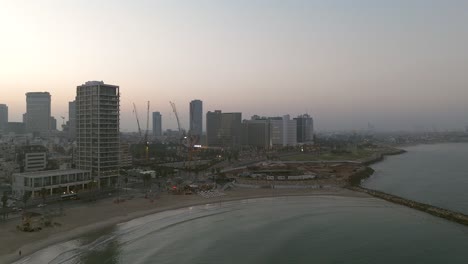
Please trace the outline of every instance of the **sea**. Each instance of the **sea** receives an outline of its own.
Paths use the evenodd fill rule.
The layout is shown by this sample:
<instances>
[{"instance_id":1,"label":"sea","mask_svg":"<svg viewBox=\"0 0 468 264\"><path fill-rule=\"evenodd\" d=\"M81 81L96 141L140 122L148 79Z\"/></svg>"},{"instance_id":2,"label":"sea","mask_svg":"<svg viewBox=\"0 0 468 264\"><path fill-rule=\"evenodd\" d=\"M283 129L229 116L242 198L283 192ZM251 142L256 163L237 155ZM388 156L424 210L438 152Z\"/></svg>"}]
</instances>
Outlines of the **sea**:
<instances>
[{"instance_id":1,"label":"sea","mask_svg":"<svg viewBox=\"0 0 468 264\"><path fill-rule=\"evenodd\" d=\"M18 263L201 263L337 263L468 263L468 227L402 206L371 197L311 196L275 197L216 203L202 205L167 211L139 218L65 242L48 247L22 259ZM383 162L373 165L376 173L362 184L367 187L376 189L435 205L465 212L467 211L468 144L438 144L408 147L403 155L387 157Z\"/></svg>"}]
</instances>

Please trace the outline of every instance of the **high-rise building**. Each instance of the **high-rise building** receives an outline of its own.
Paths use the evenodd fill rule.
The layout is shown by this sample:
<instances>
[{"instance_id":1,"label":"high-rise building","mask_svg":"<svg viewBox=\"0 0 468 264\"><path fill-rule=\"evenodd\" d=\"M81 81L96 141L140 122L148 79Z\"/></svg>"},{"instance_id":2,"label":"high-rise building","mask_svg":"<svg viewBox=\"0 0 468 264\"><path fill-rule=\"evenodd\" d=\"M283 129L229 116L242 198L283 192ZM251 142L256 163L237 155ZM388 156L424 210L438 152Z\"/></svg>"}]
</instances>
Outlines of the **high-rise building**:
<instances>
[{"instance_id":1,"label":"high-rise building","mask_svg":"<svg viewBox=\"0 0 468 264\"><path fill-rule=\"evenodd\" d=\"M203 121L203 104L201 100L194 100L190 102L190 131L191 135L195 135L196 136L201 137L202 133Z\"/></svg>"},{"instance_id":2,"label":"high-rise building","mask_svg":"<svg viewBox=\"0 0 468 264\"><path fill-rule=\"evenodd\" d=\"M275 117L269 118L271 125L271 137L272 145L279 146L293 146L297 145L297 120L291 120L289 115L285 115L281 117Z\"/></svg>"},{"instance_id":3,"label":"high-rise building","mask_svg":"<svg viewBox=\"0 0 468 264\"><path fill-rule=\"evenodd\" d=\"M50 128L51 108L51 95L47 92L30 92L26 94L26 112L24 116L24 120L26 127L27 132L34 133L40 133L41 136L48 136Z\"/></svg>"},{"instance_id":4,"label":"high-rise building","mask_svg":"<svg viewBox=\"0 0 468 264\"><path fill-rule=\"evenodd\" d=\"M7 129L8 121L8 106L5 104L0 104L0 131L5 131Z\"/></svg>"},{"instance_id":5,"label":"high-rise building","mask_svg":"<svg viewBox=\"0 0 468 264\"><path fill-rule=\"evenodd\" d=\"M304 114L293 119L297 121L297 142L301 143L312 142L313 142L313 119L308 114Z\"/></svg>"},{"instance_id":6,"label":"high-rise building","mask_svg":"<svg viewBox=\"0 0 468 264\"><path fill-rule=\"evenodd\" d=\"M271 123L269 119L265 118L261 118L257 116L253 116L251 120L244 120L242 124L242 145L249 146L257 147L265 149L269 149L272 145L271 138Z\"/></svg>"},{"instance_id":7,"label":"high-rise building","mask_svg":"<svg viewBox=\"0 0 468 264\"><path fill-rule=\"evenodd\" d=\"M49 125L49 129L50 131L54 131L57 130L57 122L56 118L51 116L50 118Z\"/></svg>"},{"instance_id":8,"label":"high-rise building","mask_svg":"<svg viewBox=\"0 0 468 264\"><path fill-rule=\"evenodd\" d=\"M158 137L162 136L162 117L160 113L161 112L153 112L152 115L152 119L153 135L154 137Z\"/></svg>"},{"instance_id":9,"label":"high-rise building","mask_svg":"<svg viewBox=\"0 0 468 264\"><path fill-rule=\"evenodd\" d=\"M120 100L119 87L114 85L108 85L101 81L89 81L82 85L77 87L76 104L76 140L77 144L75 165L77 169L92 171L91 172L92 177L99 182L99 186L103 187L117 184L119 175L120 145L119 115L120 105Z\"/></svg>"},{"instance_id":10,"label":"high-rise building","mask_svg":"<svg viewBox=\"0 0 468 264\"><path fill-rule=\"evenodd\" d=\"M69 102L69 124L68 122L69 128L68 126L69 132L69 136L70 140L74 140L76 137L76 101L73 101Z\"/></svg>"},{"instance_id":11,"label":"high-rise building","mask_svg":"<svg viewBox=\"0 0 468 264\"><path fill-rule=\"evenodd\" d=\"M207 128L207 142L208 146L236 147L239 147L241 143L241 125L242 113L223 113L219 110L212 112L207 112L206 124Z\"/></svg>"}]
</instances>

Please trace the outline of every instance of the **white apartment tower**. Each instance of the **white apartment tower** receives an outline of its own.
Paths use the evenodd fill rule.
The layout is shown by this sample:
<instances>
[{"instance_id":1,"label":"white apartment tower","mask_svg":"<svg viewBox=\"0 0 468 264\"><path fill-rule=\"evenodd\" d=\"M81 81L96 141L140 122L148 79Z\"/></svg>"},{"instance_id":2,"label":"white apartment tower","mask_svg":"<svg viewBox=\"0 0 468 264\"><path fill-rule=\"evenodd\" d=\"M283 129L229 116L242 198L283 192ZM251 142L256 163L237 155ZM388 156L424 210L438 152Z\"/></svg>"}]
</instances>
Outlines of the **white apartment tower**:
<instances>
[{"instance_id":1,"label":"white apartment tower","mask_svg":"<svg viewBox=\"0 0 468 264\"><path fill-rule=\"evenodd\" d=\"M77 87L76 104L76 139L77 145L76 158L75 162L78 169L91 171L91 176L98 181L101 188L118 184L120 151L119 111L120 103L119 87L114 85L108 85L101 81L89 81L82 85Z\"/></svg>"}]
</instances>

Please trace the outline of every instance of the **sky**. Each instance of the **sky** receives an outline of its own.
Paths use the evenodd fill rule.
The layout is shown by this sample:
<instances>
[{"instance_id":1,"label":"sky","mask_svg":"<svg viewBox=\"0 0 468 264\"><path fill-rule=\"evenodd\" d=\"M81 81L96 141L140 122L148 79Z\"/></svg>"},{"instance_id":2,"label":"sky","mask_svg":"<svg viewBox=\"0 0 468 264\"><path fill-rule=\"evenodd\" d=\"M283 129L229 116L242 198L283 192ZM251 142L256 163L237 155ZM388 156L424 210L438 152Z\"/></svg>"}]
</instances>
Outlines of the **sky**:
<instances>
[{"instance_id":1,"label":"sky","mask_svg":"<svg viewBox=\"0 0 468 264\"><path fill-rule=\"evenodd\" d=\"M173 101L177 105L183 128L188 129L189 102L194 99L202 99L204 111L242 112L243 118L248 119L254 114L268 116L309 114L314 116L316 130L365 130L369 122L378 130L463 129L468 122L468 1L394 0L390 1L368 0L317 1L243 0L230 1L216 0L181 1L59 0L24 1L20 0L0 0L0 103L8 104L11 121L20 121L26 108L25 92L48 91L52 96L52 114L62 123L60 116L68 117L68 102L74 99L77 87L90 79L121 86L121 131L137 131L137 126L132 110L132 102L137 105L140 118L145 120L145 102L150 101L152 111L160 111L163 116L163 128L176 128L176 120L169 103Z\"/></svg>"}]
</instances>

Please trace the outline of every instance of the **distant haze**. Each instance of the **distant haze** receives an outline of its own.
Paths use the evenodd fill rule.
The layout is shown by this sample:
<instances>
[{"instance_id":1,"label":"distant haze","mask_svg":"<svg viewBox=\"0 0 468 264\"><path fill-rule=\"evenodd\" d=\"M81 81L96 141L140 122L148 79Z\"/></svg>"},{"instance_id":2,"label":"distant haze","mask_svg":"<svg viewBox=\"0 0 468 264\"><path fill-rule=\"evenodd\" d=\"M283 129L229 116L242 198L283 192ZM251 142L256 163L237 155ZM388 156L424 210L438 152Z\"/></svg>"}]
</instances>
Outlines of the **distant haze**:
<instances>
[{"instance_id":1,"label":"distant haze","mask_svg":"<svg viewBox=\"0 0 468 264\"><path fill-rule=\"evenodd\" d=\"M58 127L62 122L60 116L68 116L68 102L74 99L76 86L90 80L101 80L121 87L121 131L136 131L136 122L132 113L132 101L139 105L140 119L145 119L145 102L151 100L151 111L160 111L163 117L163 128L176 128L176 122L168 101L176 102L184 127L188 130L188 106L191 99L202 99L204 111L220 109L224 112L241 111L245 119L254 114L271 116L287 114L294 116L308 112L316 121L316 127L321 130L366 129L369 121L377 130L395 130L462 129L468 122L468 1L395 0L391 1L366 0L316 1L245 0L229 1L120 1L116 0L36 1L2 0L0 8L0 103L8 104L11 121L20 121L26 108L25 92L48 91L52 96L52 113L57 119Z\"/></svg>"}]
</instances>

